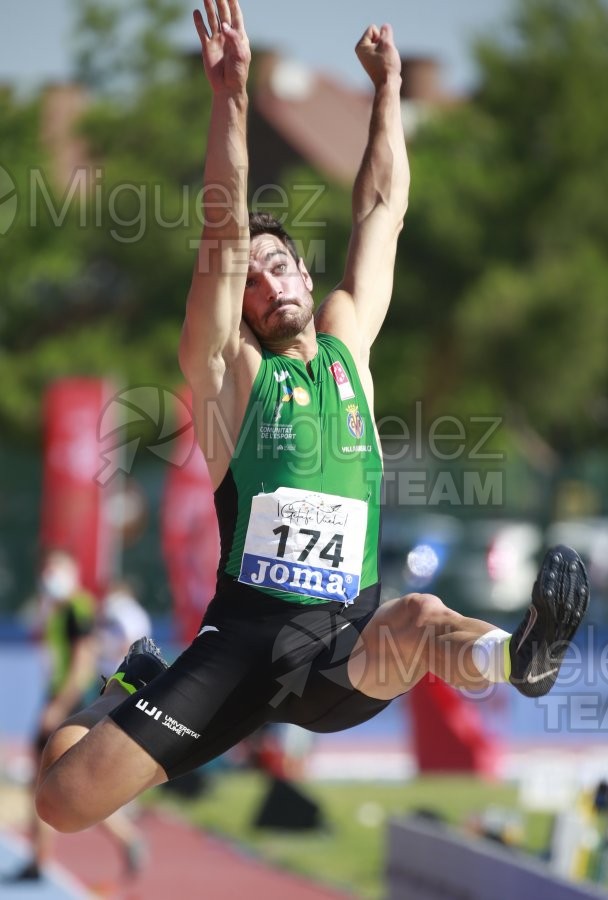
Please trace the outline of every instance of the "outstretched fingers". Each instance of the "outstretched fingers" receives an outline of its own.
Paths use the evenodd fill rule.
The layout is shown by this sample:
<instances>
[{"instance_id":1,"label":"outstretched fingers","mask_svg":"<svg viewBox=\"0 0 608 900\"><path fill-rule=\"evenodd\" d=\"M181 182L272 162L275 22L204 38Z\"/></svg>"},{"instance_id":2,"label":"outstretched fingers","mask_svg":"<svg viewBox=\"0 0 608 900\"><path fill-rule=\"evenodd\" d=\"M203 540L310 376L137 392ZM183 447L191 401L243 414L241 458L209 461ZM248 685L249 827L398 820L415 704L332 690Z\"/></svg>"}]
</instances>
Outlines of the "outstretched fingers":
<instances>
[{"instance_id":1,"label":"outstretched fingers","mask_svg":"<svg viewBox=\"0 0 608 900\"><path fill-rule=\"evenodd\" d=\"M205 72L214 92L225 91L242 91L246 85L251 55L248 39L243 24L243 20L238 0L202 0L203 9L194 12L194 22L200 39Z\"/></svg>"},{"instance_id":2,"label":"outstretched fingers","mask_svg":"<svg viewBox=\"0 0 608 900\"><path fill-rule=\"evenodd\" d=\"M203 0L207 22L201 13L197 8L193 13L194 22L201 42L207 41L219 35L229 33L232 29L244 36L245 32L243 17L238 0Z\"/></svg>"},{"instance_id":3,"label":"outstretched fingers","mask_svg":"<svg viewBox=\"0 0 608 900\"><path fill-rule=\"evenodd\" d=\"M244 31L244 23L242 14L238 0L229 0L229 4L232 27L238 31Z\"/></svg>"},{"instance_id":4,"label":"outstretched fingers","mask_svg":"<svg viewBox=\"0 0 608 900\"><path fill-rule=\"evenodd\" d=\"M202 45L204 46L206 41L209 40L209 35L202 15L199 9L195 9L193 12L193 18L196 29L200 40Z\"/></svg>"},{"instance_id":5,"label":"outstretched fingers","mask_svg":"<svg viewBox=\"0 0 608 900\"><path fill-rule=\"evenodd\" d=\"M220 28L225 24L229 26L233 24L232 22L230 6L227 0L217 0L218 18L219 16Z\"/></svg>"},{"instance_id":6,"label":"outstretched fingers","mask_svg":"<svg viewBox=\"0 0 608 900\"><path fill-rule=\"evenodd\" d=\"M203 0L207 23L198 9L194 11L193 15L195 24L201 40L205 39L209 39L221 33L222 29L222 22L227 21L230 25L230 17L226 18L227 5L226 0L222 2L218 1L217 8L214 0Z\"/></svg>"},{"instance_id":7,"label":"outstretched fingers","mask_svg":"<svg viewBox=\"0 0 608 900\"><path fill-rule=\"evenodd\" d=\"M207 22L198 8L193 11L194 23L203 48L210 39L219 33L220 26L217 14L213 0L203 0Z\"/></svg>"}]
</instances>

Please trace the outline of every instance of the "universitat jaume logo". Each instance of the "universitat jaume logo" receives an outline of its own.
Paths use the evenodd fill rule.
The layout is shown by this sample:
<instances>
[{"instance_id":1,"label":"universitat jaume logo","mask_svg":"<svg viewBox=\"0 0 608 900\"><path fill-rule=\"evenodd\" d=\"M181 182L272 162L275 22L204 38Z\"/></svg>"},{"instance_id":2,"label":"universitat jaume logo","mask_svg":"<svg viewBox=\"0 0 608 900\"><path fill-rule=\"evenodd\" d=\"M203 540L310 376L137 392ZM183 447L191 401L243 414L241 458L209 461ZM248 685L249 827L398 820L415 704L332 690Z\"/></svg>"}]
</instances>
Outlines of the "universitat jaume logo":
<instances>
[{"instance_id":1,"label":"universitat jaume logo","mask_svg":"<svg viewBox=\"0 0 608 900\"><path fill-rule=\"evenodd\" d=\"M358 405L353 404L349 404L347 408L347 426L352 436L358 439L362 438L365 430L364 421L361 416Z\"/></svg>"}]
</instances>

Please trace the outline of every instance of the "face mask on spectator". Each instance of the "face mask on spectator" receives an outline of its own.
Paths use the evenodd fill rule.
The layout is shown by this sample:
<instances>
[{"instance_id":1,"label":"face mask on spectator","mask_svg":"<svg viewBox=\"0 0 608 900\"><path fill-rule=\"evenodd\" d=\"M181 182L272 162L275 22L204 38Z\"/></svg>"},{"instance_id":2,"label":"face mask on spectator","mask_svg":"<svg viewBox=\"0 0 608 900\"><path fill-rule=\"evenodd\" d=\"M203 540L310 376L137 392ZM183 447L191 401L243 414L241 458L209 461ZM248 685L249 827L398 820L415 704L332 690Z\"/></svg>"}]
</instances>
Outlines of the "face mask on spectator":
<instances>
[{"instance_id":1,"label":"face mask on spectator","mask_svg":"<svg viewBox=\"0 0 608 900\"><path fill-rule=\"evenodd\" d=\"M54 600L63 600L68 598L73 592L77 586L75 574L71 569L65 566L57 566L43 572L41 578L41 586L44 593Z\"/></svg>"}]
</instances>

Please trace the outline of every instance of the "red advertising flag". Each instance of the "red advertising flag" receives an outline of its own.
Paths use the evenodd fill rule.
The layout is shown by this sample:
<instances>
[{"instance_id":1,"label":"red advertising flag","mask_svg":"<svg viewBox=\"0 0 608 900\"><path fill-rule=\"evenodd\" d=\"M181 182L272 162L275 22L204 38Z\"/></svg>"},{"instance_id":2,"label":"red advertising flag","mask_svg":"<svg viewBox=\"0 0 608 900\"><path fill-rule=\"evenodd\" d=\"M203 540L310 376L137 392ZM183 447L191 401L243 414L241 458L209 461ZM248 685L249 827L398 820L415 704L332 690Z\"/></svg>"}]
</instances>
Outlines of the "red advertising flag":
<instances>
[{"instance_id":1,"label":"red advertising flag","mask_svg":"<svg viewBox=\"0 0 608 900\"><path fill-rule=\"evenodd\" d=\"M486 731L478 709L474 702L434 675L427 675L404 696L412 712L413 741L419 772L472 772L491 777L498 774L500 763L500 751L498 741Z\"/></svg>"},{"instance_id":2,"label":"red advertising flag","mask_svg":"<svg viewBox=\"0 0 608 900\"><path fill-rule=\"evenodd\" d=\"M106 513L107 504L113 491L113 485L102 486L98 477L103 465L102 447L98 435L98 424L112 393L109 383L99 379L67 378L54 383L46 390L43 405L44 449L41 521L41 544L44 549L59 548L71 552L79 563L83 585L98 595L113 574L114 556L113 536Z\"/></svg>"},{"instance_id":3,"label":"red advertising flag","mask_svg":"<svg viewBox=\"0 0 608 900\"><path fill-rule=\"evenodd\" d=\"M203 613L214 593L220 550L219 533L215 511L213 489L204 457L195 439L191 408L191 392L185 388L176 404L177 419L175 444L173 456L174 464L169 467L164 490L161 525L163 552L173 599L177 636L181 643L187 644L197 635Z\"/></svg>"}]
</instances>

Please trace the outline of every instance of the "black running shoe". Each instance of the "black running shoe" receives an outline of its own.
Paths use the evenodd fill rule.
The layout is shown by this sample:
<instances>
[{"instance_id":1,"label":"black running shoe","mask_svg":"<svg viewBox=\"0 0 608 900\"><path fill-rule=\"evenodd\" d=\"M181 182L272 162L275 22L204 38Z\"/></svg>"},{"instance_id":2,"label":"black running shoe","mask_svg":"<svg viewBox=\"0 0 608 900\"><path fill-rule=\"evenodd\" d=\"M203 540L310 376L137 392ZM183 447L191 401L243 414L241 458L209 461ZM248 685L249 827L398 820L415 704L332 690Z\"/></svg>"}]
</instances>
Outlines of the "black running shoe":
<instances>
[{"instance_id":1,"label":"black running shoe","mask_svg":"<svg viewBox=\"0 0 608 900\"><path fill-rule=\"evenodd\" d=\"M132 644L116 673L109 678L107 684L117 680L129 693L134 693L149 683L158 675L167 669L168 665L163 658L159 649L152 639L143 637Z\"/></svg>"},{"instance_id":2,"label":"black running shoe","mask_svg":"<svg viewBox=\"0 0 608 900\"><path fill-rule=\"evenodd\" d=\"M510 682L523 694L530 697L537 697L546 694L554 684L568 646L583 618L589 602L589 587L585 568L578 554L570 547L559 545L547 551L532 591L532 601L525 617L511 638L509 648L511 664Z\"/></svg>"}]
</instances>

